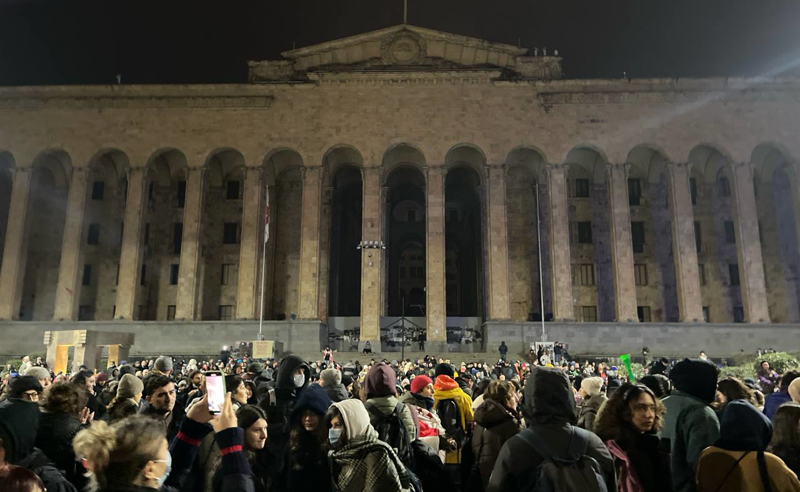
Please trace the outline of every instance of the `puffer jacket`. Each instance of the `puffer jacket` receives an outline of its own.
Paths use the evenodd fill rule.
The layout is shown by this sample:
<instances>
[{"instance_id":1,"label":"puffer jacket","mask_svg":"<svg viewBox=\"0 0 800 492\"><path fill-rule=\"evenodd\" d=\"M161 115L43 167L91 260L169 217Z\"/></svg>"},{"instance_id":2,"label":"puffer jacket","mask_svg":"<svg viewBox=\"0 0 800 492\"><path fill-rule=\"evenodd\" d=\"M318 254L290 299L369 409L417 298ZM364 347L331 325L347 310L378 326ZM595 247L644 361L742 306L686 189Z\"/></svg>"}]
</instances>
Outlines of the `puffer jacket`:
<instances>
[{"instance_id":1,"label":"puffer jacket","mask_svg":"<svg viewBox=\"0 0 800 492\"><path fill-rule=\"evenodd\" d=\"M471 443L477 469L480 474L483 490L487 488L492 471L503 444L510 438L520 431L520 425L515 415L499 403L493 400L485 400L482 405L478 407L474 415L476 425L474 429Z\"/></svg>"},{"instance_id":2,"label":"puffer jacket","mask_svg":"<svg viewBox=\"0 0 800 492\"><path fill-rule=\"evenodd\" d=\"M607 397L603 394L586 398L581 405L578 412L578 427L594 432L595 424L595 420L599 412L601 406L607 401Z\"/></svg>"}]
</instances>

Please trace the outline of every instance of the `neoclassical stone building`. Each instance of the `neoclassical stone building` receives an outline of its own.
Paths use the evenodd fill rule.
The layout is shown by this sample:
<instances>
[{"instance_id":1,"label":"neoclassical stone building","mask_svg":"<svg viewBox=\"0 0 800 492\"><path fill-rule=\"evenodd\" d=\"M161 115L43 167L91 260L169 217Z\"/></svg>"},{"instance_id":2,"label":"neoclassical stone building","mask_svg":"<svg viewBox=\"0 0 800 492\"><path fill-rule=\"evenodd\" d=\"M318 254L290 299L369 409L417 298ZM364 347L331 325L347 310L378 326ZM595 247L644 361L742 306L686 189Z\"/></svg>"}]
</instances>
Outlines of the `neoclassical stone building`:
<instances>
[{"instance_id":1,"label":"neoclassical stone building","mask_svg":"<svg viewBox=\"0 0 800 492\"><path fill-rule=\"evenodd\" d=\"M796 157L800 154L800 77L762 78L572 80L564 78L558 53L522 48L406 25L285 52L282 60L250 62L250 83L231 85L148 85L14 87L0 88L0 336L5 354L38 349L43 330L82 327L137 333L135 352L212 353L223 344L256 338L263 281L265 334L297 352L316 352L329 334L355 331L374 346L393 338L392 322L404 313L427 336L428 350L481 350L462 342L481 332L488 351L502 339L520 349L542 335L541 318L550 338L571 341L573 353L614 353L648 347L666 353L694 353L701 347L718 356L770 346L797 350L800 315L800 187ZM263 245L267 187L271 219L269 241Z\"/></svg>"}]
</instances>

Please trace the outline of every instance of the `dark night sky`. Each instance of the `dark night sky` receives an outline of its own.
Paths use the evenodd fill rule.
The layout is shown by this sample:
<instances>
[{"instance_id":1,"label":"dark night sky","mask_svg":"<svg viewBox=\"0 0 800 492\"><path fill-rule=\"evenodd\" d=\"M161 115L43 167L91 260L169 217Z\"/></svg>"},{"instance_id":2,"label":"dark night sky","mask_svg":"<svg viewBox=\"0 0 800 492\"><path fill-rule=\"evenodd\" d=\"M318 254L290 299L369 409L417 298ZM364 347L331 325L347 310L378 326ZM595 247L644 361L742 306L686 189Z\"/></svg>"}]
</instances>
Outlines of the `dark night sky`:
<instances>
[{"instance_id":1,"label":"dark night sky","mask_svg":"<svg viewBox=\"0 0 800 492\"><path fill-rule=\"evenodd\" d=\"M297 48L402 23L402 0L224 0L210 1L159 0L0 0L0 85L114 83L116 73L123 73L123 83L184 83L245 82L247 60L276 58L295 43ZM502 42L560 49L568 77L620 77L625 70L631 77L757 75L789 59L800 57L800 0L409 0L409 24Z\"/></svg>"}]
</instances>

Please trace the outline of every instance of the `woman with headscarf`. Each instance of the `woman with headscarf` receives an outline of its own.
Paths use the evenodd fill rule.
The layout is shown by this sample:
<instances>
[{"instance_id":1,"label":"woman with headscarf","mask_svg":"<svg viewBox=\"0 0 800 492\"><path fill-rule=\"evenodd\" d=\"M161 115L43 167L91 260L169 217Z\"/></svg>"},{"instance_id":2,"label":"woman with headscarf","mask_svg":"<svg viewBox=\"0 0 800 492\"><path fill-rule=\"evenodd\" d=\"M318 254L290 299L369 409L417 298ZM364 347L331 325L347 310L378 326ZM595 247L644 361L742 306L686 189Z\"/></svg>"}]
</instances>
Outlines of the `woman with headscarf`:
<instances>
[{"instance_id":1,"label":"woman with headscarf","mask_svg":"<svg viewBox=\"0 0 800 492\"><path fill-rule=\"evenodd\" d=\"M594 431L605 443L614 459L618 488L619 492L672 492L668 458L659 451L659 439L657 433L662 428L665 411L664 406L651 390L643 385L624 384L607 401L594 424Z\"/></svg>"},{"instance_id":2,"label":"woman with headscarf","mask_svg":"<svg viewBox=\"0 0 800 492\"><path fill-rule=\"evenodd\" d=\"M778 456L766 451L772 436L772 423L750 403L744 400L735 400L728 403L721 420L720 439L701 453L696 474L697 492L750 492L770 489L774 492L800 492L800 482L797 477Z\"/></svg>"},{"instance_id":3,"label":"woman with headscarf","mask_svg":"<svg viewBox=\"0 0 800 492\"><path fill-rule=\"evenodd\" d=\"M377 438L377 433L370 423L369 415L363 404L357 400L352 399L341 402L334 403L327 412L325 419L330 447L331 476L335 492L409 492L412 487L404 466L391 448Z\"/></svg>"}]
</instances>

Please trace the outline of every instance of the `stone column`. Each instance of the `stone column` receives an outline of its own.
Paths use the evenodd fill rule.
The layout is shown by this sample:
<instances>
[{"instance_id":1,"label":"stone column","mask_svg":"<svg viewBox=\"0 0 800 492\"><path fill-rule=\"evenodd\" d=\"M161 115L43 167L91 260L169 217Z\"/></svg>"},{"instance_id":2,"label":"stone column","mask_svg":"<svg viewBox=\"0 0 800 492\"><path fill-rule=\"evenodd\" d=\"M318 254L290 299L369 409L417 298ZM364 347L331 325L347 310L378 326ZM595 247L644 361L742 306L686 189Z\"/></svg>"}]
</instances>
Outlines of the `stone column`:
<instances>
[{"instance_id":1,"label":"stone column","mask_svg":"<svg viewBox=\"0 0 800 492\"><path fill-rule=\"evenodd\" d=\"M320 227L321 191L322 167L304 167L303 173L302 211L301 226L301 249L299 289L299 319L318 319L319 279Z\"/></svg>"},{"instance_id":2,"label":"stone column","mask_svg":"<svg viewBox=\"0 0 800 492\"><path fill-rule=\"evenodd\" d=\"M54 320L75 320L77 316L77 307L79 303L83 267L81 250L85 240L83 224L87 198L87 187L90 170L85 167L73 167L67 206L61 253L59 273L56 293L54 313Z\"/></svg>"},{"instance_id":3,"label":"stone column","mask_svg":"<svg viewBox=\"0 0 800 492\"><path fill-rule=\"evenodd\" d=\"M2 264L0 271L0 320L18 319L19 314L27 256L27 214L29 203L30 181L32 172L30 168L15 168L12 173L13 185L11 195Z\"/></svg>"},{"instance_id":4,"label":"stone column","mask_svg":"<svg viewBox=\"0 0 800 492\"><path fill-rule=\"evenodd\" d=\"M549 203L548 209L550 226L550 252L552 279L553 318L557 321L567 321L574 320L574 311L572 289L571 266L571 249L569 233L568 199L566 178L567 174L567 165L551 164L546 168Z\"/></svg>"},{"instance_id":5,"label":"stone column","mask_svg":"<svg viewBox=\"0 0 800 492\"><path fill-rule=\"evenodd\" d=\"M376 351L380 344L380 322L383 293L383 287L382 277L385 252L382 248L361 248L362 261L361 266L361 327L360 342L369 341ZM382 244L383 219L382 198L382 167L363 167L362 172L363 193L362 212L362 243L373 241Z\"/></svg>"},{"instance_id":6,"label":"stone column","mask_svg":"<svg viewBox=\"0 0 800 492\"><path fill-rule=\"evenodd\" d=\"M508 239L506 213L506 186L507 166L499 165L497 166L485 166L487 186L487 212L486 216L487 228L487 257L488 263L485 267L488 271L488 301L489 311L487 315L487 320L510 320L509 290L508 279Z\"/></svg>"},{"instance_id":7,"label":"stone column","mask_svg":"<svg viewBox=\"0 0 800 492\"><path fill-rule=\"evenodd\" d=\"M702 302L694 224L694 214L689 183L690 165L683 163L674 163L667 166L670 181L669 192L669 199L672 228L673 252L680 322L703 322Z\"/></svg>"},{"instance_id":8,"label":"stone column","mask_svg":"<svg viewBox=\"0 0 800 492\"><path fill-rule=\"evenodd\" d=\"M763 267L763 261L759 233L759 227L753 183L753 170L751 165L746 163L739 163L731 166L734 182L735 225L737 252L741 283L741 292L745 317L749 323L770 322Z\"/></svg>"},{"instance_id":9,"label":"stone column","mask_svg":"<svg viewBox=\"0 0 800 492\"><path fill-rule=\"evenodd\" d=\"M259 261L258 255L264 245L264 237L262 231L265 209L261 201L261 181L262 167L247 167L244 173L244 186L241 235L236 308L236 319L255 319L260 315L258 311L260 307L256 294L256 287L261 280L261 273L258 269Z\"/></svg>"},{"instance_id":10,"label":"stone column","mask_svg":"<svg viewBox=\"0 0 800 492\"><path fill-rule=\"evenodd\" d=\"M445 246L445 200L444 177L446 172L444 166L433 166L426 169L427 178L426 195L427 202L426 221L426 303L427 341L434 344L439 344L439 348L443 348L441 345L446 343L446 329ZM430 349L435 349L438 345L432 345Z\"/></svg>"},{"instance_id":11,"label":"stone column","mask_svg":"<svg viewBox=\"0 0 800 492\"><path fill-rule=\"evenodd\" d=\"M627 180L630 164L619 165L609 164L606 168L607 180L608 184L612 258L612 266L614 275L614 297L616 317L617 321L630 322L638 321L636 288L634 274L634 261L632 245L631 226Z\"/></svg>"},{"instance_id":12,"label":"stone column","mask_svg":"<svg viewBox=\"0 0 800 492\"><path fill-rule=\"evenodd\" d=\"M182 240L179 267L179 275L175 319L195 320L197 304L198 268L200 254L204 197L204 181L205 167L189 167L187 172Z\"/></svg>"},{"instance_id":13,"label":"stone column","mask_svg":"<svg viewBox=\"0 0 800 492\"><path fill-rule=\"evenodd\" d=\"M143 167L133 167L128 170L128 188L126 201L122 243L116 299L116 313L115 318L119 320L134 320L140 292L140 288L138 280L143 250L142 226L146 207L146 181L147 169Z\"/></svg>"}]
</instances>

